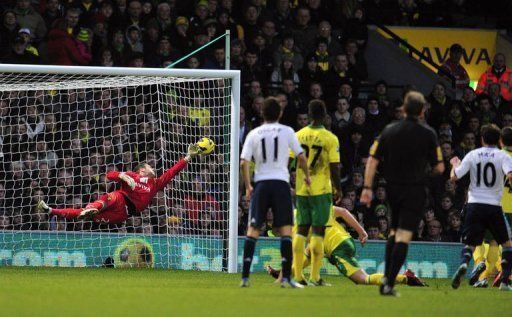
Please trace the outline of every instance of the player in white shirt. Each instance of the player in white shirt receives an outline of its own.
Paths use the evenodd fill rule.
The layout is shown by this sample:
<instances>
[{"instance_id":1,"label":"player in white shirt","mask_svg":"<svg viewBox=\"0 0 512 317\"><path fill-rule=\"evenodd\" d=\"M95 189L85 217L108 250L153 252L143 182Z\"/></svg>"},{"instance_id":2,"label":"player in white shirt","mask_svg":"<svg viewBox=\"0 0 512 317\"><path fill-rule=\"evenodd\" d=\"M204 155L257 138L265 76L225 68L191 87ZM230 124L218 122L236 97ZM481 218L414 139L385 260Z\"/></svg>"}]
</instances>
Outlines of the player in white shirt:
<instances>
[{"instance_id":1,"label":"player in white shirt","mask_svg":"<svg viewBox=\"0 0 512 317\"><path fill-rule=\"evenodd\" d=\"M510 227L502 211L501 202L505 177L512 181L512 158L498 148L500 137L500 129L495 125L484 125L481 130L482 142L482 147L469 152L462 161L457 157L452 158L450 162L452 166L451 175L452 180L458 180L470 172L470 183L468 195L468 202L465 207L465 215L462 235L465 246L461 253L461 264L452 279L452 287L456 290L459 286L466 272L475 247L482 244L486 230L490 231L498 244L502 244L502 268L503 272L500 286L500 290L512 291L509 281L512 265L512 244Z\"/></svg>"},{"instance_id":2,"label":"player in white shirt","mask_svg":"<svg viewBox=\"0 0 512 317\"><path fill-rule=\"evenodd\" d=\"M292 260L292 241L293 211L288 167L290 148L298 158L299 167L304 170L306 177L306 182L309 183L309 170L307 164L307 159L304 155L302 148L292 128L278 123L282 115L282 110L278 101L271 97L264 101L262 112L264 120L263 124L249 133L245 141L241 155L241 163L243 178L246 190L246 196L251 199L247 237L244 245L242 278L241 287L249 287L249 275L255 248L256 242L260 235L262 225L266 219L267 212L271 208L273 215L273 224L280 230L283 280L280 286L304 287L290 279ZM250 177L250 163L253 159L255 163L254 180L255 185L253 190Z\"/></svg>"}]
</instances>

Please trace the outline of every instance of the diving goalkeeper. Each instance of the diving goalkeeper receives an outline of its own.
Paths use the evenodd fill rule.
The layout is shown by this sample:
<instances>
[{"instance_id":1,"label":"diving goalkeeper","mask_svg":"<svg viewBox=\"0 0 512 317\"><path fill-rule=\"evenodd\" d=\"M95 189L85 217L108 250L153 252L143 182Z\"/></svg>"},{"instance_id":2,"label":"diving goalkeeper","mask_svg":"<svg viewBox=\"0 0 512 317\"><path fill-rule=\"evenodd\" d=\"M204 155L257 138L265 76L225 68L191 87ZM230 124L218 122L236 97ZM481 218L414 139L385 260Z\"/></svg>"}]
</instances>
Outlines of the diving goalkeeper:
<instances>
[{"instance_id":1,"label":"diving goalkeeper","mask_svg":"<svg viewBox=\"0 0 512 317\"><path fill-rule=\"evenodd\" d=\"M161 177L156 177L154 169L146 163L139 164L133 171L125 172L111 171L106 174L108 180L117 182L121 184L121 189L103 195L97 200L80 209L70 208L59 209L49 207L42 199L37 206L37 210L68 219L89 219L98 223L100 222L114 224L120 223L126 220L129 216L136 215L143 211L151 202L153 198L157 193L165 188L168 184L179 172L185 168L190 160L198 155L203 153L197 144L190 144L187 155L164 173Z\"/></svg>"}]
</instances>

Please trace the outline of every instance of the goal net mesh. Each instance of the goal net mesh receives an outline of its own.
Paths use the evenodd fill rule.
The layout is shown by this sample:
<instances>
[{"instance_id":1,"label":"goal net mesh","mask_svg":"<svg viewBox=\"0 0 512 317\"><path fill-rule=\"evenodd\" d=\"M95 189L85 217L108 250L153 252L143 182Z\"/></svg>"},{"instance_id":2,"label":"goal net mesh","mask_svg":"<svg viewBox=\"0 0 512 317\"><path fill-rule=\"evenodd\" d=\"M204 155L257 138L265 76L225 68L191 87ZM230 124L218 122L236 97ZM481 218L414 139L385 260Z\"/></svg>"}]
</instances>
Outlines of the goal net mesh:
<instances>
[{"instance_id":1,"label":"goal net mesh","mask_svg":"<svg viewBox=\"0 0 512 317\"><path fill-rule=\"evenodd\" d=\"M159 267L183 269L220 270L226 267L229 209L231 96L232 80L220 78L185 78L150 76L116 76L1 73L0 78L0 159L2 167L0 175L0 265ZM186 154L188 145L204 136L210 137L217 144L214 154L196 159L165 188L142 213L130 215L121 223L68 220L36 211L38 200L45 200L51 208L82 208L102 195L120 188L118 184L107 180L105 174L111 170L132 171L139 162L147 162L160 175Z\"/></svg>"}]
</instances>

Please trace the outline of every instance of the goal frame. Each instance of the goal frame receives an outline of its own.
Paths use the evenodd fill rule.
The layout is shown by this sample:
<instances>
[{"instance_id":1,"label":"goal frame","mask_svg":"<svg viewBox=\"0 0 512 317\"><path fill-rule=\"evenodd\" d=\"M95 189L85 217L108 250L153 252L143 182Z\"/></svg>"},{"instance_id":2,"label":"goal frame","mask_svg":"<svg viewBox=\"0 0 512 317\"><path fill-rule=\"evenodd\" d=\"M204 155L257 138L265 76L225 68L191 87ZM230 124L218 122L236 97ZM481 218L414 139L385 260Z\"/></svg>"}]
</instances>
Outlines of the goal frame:
<instances>
[{"instance_id":1,"label":"goal frame","mask_svg":"<svg viewBox=\"0 0 512 317\"><path fill-rule=\"evenodd\" d=\"M53 75L79 75L118 76L149 76L162 77L203 78L220 78L232 80L231 99L230 152L230 171L228 223L229 237L227 243L227 273L237 273L238 245L238 194L239 188L238 184L239 176L239 142L238 138L239 132L240 95L241 75L239 70L184 69L164 68L140 68L118 67L76 66L31 65L23 64L0 64L0 73L7 73L44 74Z\"/></svg>"}]
</instances>

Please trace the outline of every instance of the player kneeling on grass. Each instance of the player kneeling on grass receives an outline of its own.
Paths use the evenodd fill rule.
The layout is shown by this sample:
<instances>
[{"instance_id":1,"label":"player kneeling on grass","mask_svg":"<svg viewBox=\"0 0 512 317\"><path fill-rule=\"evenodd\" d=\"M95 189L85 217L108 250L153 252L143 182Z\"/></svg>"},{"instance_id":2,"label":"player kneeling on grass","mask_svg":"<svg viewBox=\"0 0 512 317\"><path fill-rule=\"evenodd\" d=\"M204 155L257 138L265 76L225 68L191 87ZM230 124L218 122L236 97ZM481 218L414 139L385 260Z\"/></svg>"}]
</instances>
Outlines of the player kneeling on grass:
<instances>
[{"instance_id":1,"label":"player kneeling on grass","mask_svg":"<svg viewBox=\"0 0 512 317\"><path fill-rule=\"evenodd\" d=\"M38 211L50 213L49 214L63 217L69 220L74 219L89 219L95 222L104 222L114 224L120 223L126 220L128 216L140 213L150 204L153 198L159 191L163 190L174 177L176 175L187 166L187 163L194 157L200 154L207 154L196 144L190 144L187 155L164 173L163 175L157 178L152 167L145 163L139 164L133 171L125 172L112 171L107 173L107 180L114 181L121 183L121 189L103 195L98 200L88 204L85 208L78 209L72 208L57 209L48 207L44 201L40 201L37 206Z\"/></svg>"},{"instance_id":2,"label":"player kneeling on grass","mask_svg":"<svg viewBox=\"0 0 512 317\"><path fill-rule=\"evenodd\" d=\"M356 252L355 244L353 239L343 226L336 221L337 218L341 218L349 226L357 232L359 241L363 244L367 241L368 236L364 229L350 213L349 211L344 208L333 206L331 215L326 227L324 242L324 253L329 262L337 268L342 275L346 276L356 284L367 285L381 285L384 275L378 273L372 274L368 274L362 269L361 269L355 256ZM406 270L404 274L397 275L396 282L402 284L406 284L410 286L428 286L423 282L410 270ZM275 278L280 280L280 271L272 268L271 266L266 266L267 272ZM310 251L308 246L306 249L303 267L306 268L310 263ZM305 278L301 273L301 276L295 276L295 280L299 281L304 285L308 285ZM295 225L295 233L297 225Z\"/></svg>"}]
</instances>

